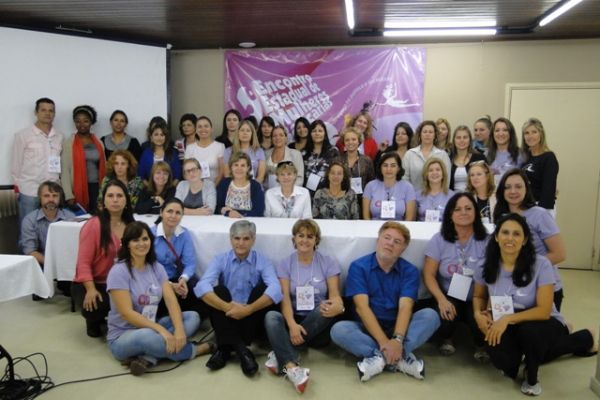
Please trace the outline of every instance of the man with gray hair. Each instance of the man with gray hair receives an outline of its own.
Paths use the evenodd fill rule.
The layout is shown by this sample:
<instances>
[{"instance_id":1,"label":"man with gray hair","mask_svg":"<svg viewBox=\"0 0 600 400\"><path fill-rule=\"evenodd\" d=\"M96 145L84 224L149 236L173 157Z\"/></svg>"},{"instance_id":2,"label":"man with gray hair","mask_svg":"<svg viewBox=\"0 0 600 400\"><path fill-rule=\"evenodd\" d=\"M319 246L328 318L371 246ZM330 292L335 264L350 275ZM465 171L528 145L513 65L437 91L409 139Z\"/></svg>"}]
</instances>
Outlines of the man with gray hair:
<instances>
[{"instance_id":1,"label":"man with gray hair","mask_svg":"<svg viewBox=\"0 0 600 400\"><path fill-rule=\"evenodd\" d=\"M262 327L267 308L280 302L282 298L281 288L273 266L266 257L252 249L256 238L256 225L246 219L234 223L230 229L230 240L232 249L215 257L194 289L194 294L208 305L211 322L214 329L218 348L205 365L212 370L218 370L225 366L233 350L237 353L243 373L248 376L252 376L258 371L258 365L252 353L247 347L258 335Z\"/></svg>"}]
</instances>

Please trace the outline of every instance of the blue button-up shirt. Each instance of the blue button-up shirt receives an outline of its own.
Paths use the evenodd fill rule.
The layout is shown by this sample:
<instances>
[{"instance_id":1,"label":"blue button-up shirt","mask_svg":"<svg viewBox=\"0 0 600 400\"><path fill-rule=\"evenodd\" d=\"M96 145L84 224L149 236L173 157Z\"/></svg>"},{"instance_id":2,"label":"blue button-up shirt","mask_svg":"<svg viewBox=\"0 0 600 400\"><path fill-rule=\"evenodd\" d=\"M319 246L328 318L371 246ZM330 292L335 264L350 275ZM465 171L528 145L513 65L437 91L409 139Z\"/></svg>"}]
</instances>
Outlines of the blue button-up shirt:
<instances>
[{"instance_id":1,"label":"blue button-up shirt","mask_svg":"<svg viewBox=\"0 0 600 400\"><path fill-rule=\"evenodd\" d=\"M54 220L49 220L46 216L42 209L37 209L25 216L21 225L21 230L20 247L23 254L28 255L35 251L45 253L46 243L48 228L51 223L76 217L71 211L63 209L59 209Z\"/></svg>"},{"instance_id":2,"label":"blue button-up shirt","mask_svg":"<svg viewBox=\"0 0 600 400\"><path fill-rule=\"evenodd\" d=\"M210 263L207 269L194 289L195 295L200 298L206 294L213 291L213 287L219 285L225 286L231 294L233 301L242 304L246 304L253 288L261 281L266 285L265 295L269 296L275 304L279 303L282 298L281 288L274 268L270 260L252 249L247 258L243 260L239 259L233 250L229 250L228 252L217 255Z\"/></svg>"},{"instance_id":3,"label":"blue button-up shirt","mask_svg":"<svg viewBox=\"0 0 600 400\"><path fill-rule=\"evenodd\" d=\"M183 265L183 270L181 275L186 281L193 277L196 272L197 260L194 246L192 238L188 231L181 226L177 226L171 239L171 243L177 254L178 254ZM176 257L167 244L162 222L150 228L155 237L154 242L154 249L157 257L157 261L162 264L166 271L169 279L178 279L176 261Z\"/></svg>"},{"instance_id":4,"label":"blue button-up shirt","mask_svg":"<svg viewBox=\"0 0 600 400\"><path fill-rule=\"evenodd\" d=\"M414 265L402 258L398 259L391 270L387 274L378 264L375 253L371 253L356 260L351 263L346 281L345 295L349 297L363 293L369 297L369 305L378 320L387 326L397 319L400 297L409 297L416 301L420 282L419 271Z\"/></svg>"}]
</instances>

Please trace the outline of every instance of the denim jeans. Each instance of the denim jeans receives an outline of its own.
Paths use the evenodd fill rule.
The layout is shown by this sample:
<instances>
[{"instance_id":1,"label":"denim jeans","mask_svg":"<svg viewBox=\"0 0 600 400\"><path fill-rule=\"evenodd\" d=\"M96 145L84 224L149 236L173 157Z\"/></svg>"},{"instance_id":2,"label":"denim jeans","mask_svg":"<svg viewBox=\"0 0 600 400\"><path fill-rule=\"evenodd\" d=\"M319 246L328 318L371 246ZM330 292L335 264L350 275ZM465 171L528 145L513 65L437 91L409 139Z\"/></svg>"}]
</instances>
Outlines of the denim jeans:
<instances>
[{"instance_id":1,"label":"denim jeans","mask_svg":"<svg viewBox=\"0 0 600 400\"><path fill-rule=\"evenodd\" d=\"M331 328L331 337L332 341L345 350L360 358L371 357L379 353L379 344L371 337L362 323L357 321L339 321ZM405 336L404 346L403 348L405 356L412 352L426 342L434 333L440 325L440 320L438 315L433 309L424 309L414 313ZM394 332L385 332L389 336Z\"/></svg>"},{"instance_id":2,"label":"denim jeans","mask_svg":"<svg viewBox=\"0 0 600 400\"><path fill-rule=\"evenodd\" d=\"M299 346L294 346L291 342L289 332L283 315L277 311L269 311L265 317L265 328L270 343L275 353L278 363L280 373L288 362L292 362L298 364L299 360L298 350L306 345L310 345L314 342L322 342L321 338L326 335L325 339L327 340L329 336L329 329L335 320L332 318L327 318L322 316L318 307L304 316L295 316L296 321L304 328L307 333L304 337L305 343Z\"/></svg>"},{"instance_id":3,"label":"denim jeans","mask_svg":"<svg viewBox=\"0 0 600 400\"><path fill-rule=\"evenodd\" d=\"M37 209L39 206L39 200L37 196L30 196L19 193L18 197L19 215L19 226L21 226L22 221L26 215Z\"/></svg>"},{"instance_id":4,"label":"denim jeans","mask_svg":"<svg viewBox=\"0 0 600 400\"><path fill-rule=\"evenodd\" d=\"M169 359L173 361L182 361L191 359L196 356L196 348L190 341L177 353L167 353L165 340L159 333L152 329L148 328L141 328L128 330L109 344L110 349L116 359L123 360L131 357L140 356L155 365L159 359ZM200 318L196 312L190 311L182 312L184 330L187 338L191 337L197 330L200 324ZM166 316L158 320L159 324L172 333L175 331L170 317Z\"/></svg>"}]
</instances>

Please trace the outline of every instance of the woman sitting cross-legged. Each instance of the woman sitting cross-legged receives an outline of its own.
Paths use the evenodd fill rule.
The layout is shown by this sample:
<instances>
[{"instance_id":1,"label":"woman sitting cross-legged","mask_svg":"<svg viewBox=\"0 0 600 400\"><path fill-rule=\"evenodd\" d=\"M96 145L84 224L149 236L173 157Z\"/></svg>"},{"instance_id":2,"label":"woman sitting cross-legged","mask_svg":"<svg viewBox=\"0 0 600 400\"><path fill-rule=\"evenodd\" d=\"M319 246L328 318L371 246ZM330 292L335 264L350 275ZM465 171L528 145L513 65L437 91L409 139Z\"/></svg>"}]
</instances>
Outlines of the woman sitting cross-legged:
<instances>
[{"instance_id":1,"label":"woman sitting cross-legged","mask_svg":"<svg viewBox=\"0 0 600 400\"><path fill-rule=\"evenodd\" d=\"M283 296L281 304L281 311L269 311L265 318L265 328L270 342L274 350L269 353L265 366L275 374L284 373L299 393L303 393L309 378L309 369L300 367L298 349L307 346L322 347L328 344L330 340L329 331L336 318L345 311L339 288L340 264L332 257L323 255L316 250L322 234L317 223L310 219L300 219L294 225L292 231L292 241L297 251L281 261L277 268L277 274L281 285Z\"/></svg>"},{"instance_id":2,"label":"woman sitting cross-legged","mask_svg":"<svg viewBox=\"0 0 600 400\"><path fill-rule=\"evenodd\" d=\"M474 355L477 360L483 362L489 359L485 351L483 338L475 322L472 309L473 281L473 275L483 262L488 235L479 215L475 199L471 194L462 192L451 197L444 211L440 232L435 234L428 244L425 250L425 260L422 274L424 283L433 298L421 301L430 306L439 313L441 321L440 329L435 333L440 342L439 350L442 355L449 356L455 352L454 340L455 332L459 322L464 322L470 329L477 349Z\"/></svg>"},{"instance_id":3,"label":"woman sitting cross-legged","mask_svg":"<svg viewBox=\"0 0 600 400\"><path fill-rule=\"evenodd\" d=\"M489 241L483 266L475 275L475 282L473 298L473 308L476 321L487 342L487 350L495 367L503 371L504 375L513 379L517 378L519 368L524 359L526 375L520 390L526 395L540 395L542 390L538 378L538 370L540 365L567 354L584 356L597 353L598 345L594 341L596 333L586 329L571 333L563 317L552 303L555 281L552 264L544 256L536 255L529 226L523 217L515 212L501 217L497 220L493 239Z\"/></svg>"},{"instance_id":4,"label":"woman sitting cross-legged","mask_svg":"<svg viewBox=\"0 0 600 400\"><path fill-rule=\"evenodd\" d=\"M112 268L107 280L107 290L110 296L111 309L109 313L107 342L115 358L122 361L137 357L129 362L131 373L137 376L142 374L159 360L165 358L175 361L191 360L197 356L210 352L212 346L208 343L197 345L188 340L198 329L200 322L200 316L194 311L181 312L176 297L163 267L156 260L151 229L143 222L132 222L126 227L119 252L119 262ZM169 315L156 321L158 305L164 296Z\"/></svg>"}]
</instances>

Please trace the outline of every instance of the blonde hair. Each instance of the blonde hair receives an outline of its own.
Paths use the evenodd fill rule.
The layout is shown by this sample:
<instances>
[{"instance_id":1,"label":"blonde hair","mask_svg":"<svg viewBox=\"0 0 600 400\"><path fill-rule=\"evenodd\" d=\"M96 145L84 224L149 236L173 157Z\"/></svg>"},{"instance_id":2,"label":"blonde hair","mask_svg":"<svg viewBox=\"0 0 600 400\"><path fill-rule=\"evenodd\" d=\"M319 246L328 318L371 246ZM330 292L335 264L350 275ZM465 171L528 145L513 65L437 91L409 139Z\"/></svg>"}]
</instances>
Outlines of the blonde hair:
<instances>
[{"instance_id":1,"label":"blonde hair","mask_svg":"<svg viewBox=\"0 0 600 400\"><path fill-rule=\"evenodd\" d=\"M234 136L232 146L232 153L241 151L241 143L239 139L239 132L242 126L247 125L251 131L250 147L256 151L260 146L256 130L254 126L251 122L247 120L241 121L237 130Z\"/></svg>"},{"instance_id":2,"label":"blonde hair","mask_svg":"<svg viewBox=\"0 0 600 400\"><path fill-rule=\"evenodd\" d=\"M439 164L442 171L442 181L441 183L444 194L448 194L448 172L445 165L441 159L433 157L427 160L422 170L422 179L424 184L422 194L425 195L431 192L431 186L428 177L429 167L434 164Z\"/></svg>"},{"instance_id":3,"label":"blonde hair","mask_svg":"<svg viewBox=\"0 0 600 400\"><path fill-rule=\"evenodd\" d=\"M547 144L545 130L540 120L534 117L530 118L523 124L522 129L521 148L523 152L527 157L529 159L531 156L531 152L525 141L524 134L525 136L525 130L531 126L535 127L538 131L540 135L540 146L543 152L551 151L550 150Z\"/></svg>"},{"instance_id":4,"label":"blonde hair","mask_svg":"<svg viewBox=\"0 0 600 400\"><path fill-rule=\"evenodd\" d=\"M469 164L469 175L467 181L466 191L476 195L476 191L471 182L470 175L470 170L475 167L481 167L487 175L487 182L486 180L487 191L486 191L488 198L494 193L495 189L494 177L489 166L485 161L481 160L482 161L477 161Z\"/></svg>"},{"instance_id":5,"label":"blonde hair","mask_svg":"<svg viewBox=\"0 0 600 400\"><path fill-rule=\"evenodd\" d=\"M439 118L435 121L436 127L441 124L443 124L447 126L448 132L446 138L443 143L440 142L439 133L439 128L438 130L438 134L436 137L436 143L435 145L439 148L444 150L448 149L451 145L451 131L452 133L451 127L449 122L446 118L442 117L440 118Z\"/></svg>"},{"instance_id":6,"label":"blonde hair","mask_svg":"<svg viewBox=\"0 0 600 400\"><path fill-rule=\"evenodd\" d=\"M353 117L350 120L346 127L354 127L355 124L359 117L364 116L367 121L367 128L366 128L364 133L367 138L372 137L372 134L373 120L369 113L366 111L361 111Z\"/></svg>"},{"instance_id":7,"label":"blonde hair","mask_svg":"<svg viewBox=\"0 0 600 400\"><path fill-rule=\"evenodd\" d=\"M352 126L343 129L341 133L342 141L344 141L345 140L345 136L349 133L353 133L357 135L360 144L362 144L364 139L363 134L356 128Z\"/></svg>"}]
</instances>

